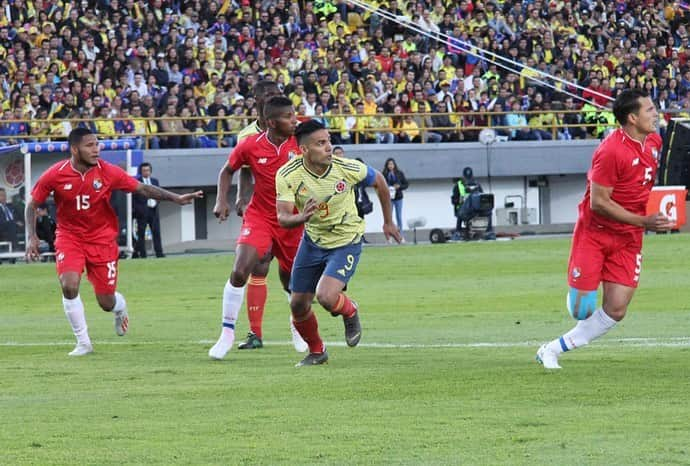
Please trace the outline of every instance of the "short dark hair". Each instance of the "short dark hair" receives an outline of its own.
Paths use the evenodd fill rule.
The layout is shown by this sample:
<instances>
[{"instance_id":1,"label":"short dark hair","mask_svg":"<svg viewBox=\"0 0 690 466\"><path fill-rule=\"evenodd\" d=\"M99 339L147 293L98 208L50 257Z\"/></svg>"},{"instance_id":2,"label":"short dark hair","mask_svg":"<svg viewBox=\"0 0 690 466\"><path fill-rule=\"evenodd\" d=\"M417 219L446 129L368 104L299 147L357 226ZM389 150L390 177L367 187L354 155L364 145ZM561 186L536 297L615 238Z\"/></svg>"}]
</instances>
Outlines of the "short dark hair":
<instances>
[{"instance_id":1,"label":"short dark hair","mask_svg":"<svg viewBox=\"0 0 690 466\"><path fill-rule=\"evenodd\" d=\"M144 162L140 164L138 168L138 173L141 174L142 169L147 167L152 170L152 165L148 162Z\"/></svg>"},{"instance_id":2,"label":"short dark hair","mask_svg":"<svg viewBox=\"0 0 690 466\"><path fill-rule=\"evenodd\" d=\"M293 107L293 102L289 98L281 95L272 97L265 103L263 110L264 118L267 119L275 118L280 111L287 107Z\"/></svg>"},{"instance_id":3,"label":"short dark hair","mask_svg":"<svg viewBox=\"0 0 690 466\"><path fill-rule=\"evenodd\" d=\"M70 133L68 137L68 142L70 147L74 147L80 144L82 140L85 136L94 134L90 129L81 127L73 129Z\"/></svg>"},{"instance_id":4,"label":"short dark hair","mask_svg":"<svg viewBox=\"0 0 690 466\"><path fill-rule=\"evenodd\" d=\"M264 97L272 87L273 88L279 89L278 84L274 81L266 80L262 80L257 82L254 86L253 93L255 98L258 99L264 98Z\"/></svg>"},{"instance_id":5,"label":"short dark hair","mask_svg":"<svg viewBox=\"0 0 690 466\"><path fill-rule=\"evenodd\" d=\"M295 132L295 136L299 145L303 143L305 139L315 132L321 130L326 129L324 125L318 121L313 119L309 119L301 123L297 128Z\"/></svg>"},{"instance_id":6,"label":"short dark hair","mask_svg":"<svg viewBox=\"0 0 690 466\"><path fill-rule=\"evenodd\" d=\"M621 126L624 126L627 122L628 115L638 113L641 107L639 99L648 97L648 94L644 91L640 89L624 89L615 100L613 106L613 112L616 119Z\"/></svg>"}]
</instances>

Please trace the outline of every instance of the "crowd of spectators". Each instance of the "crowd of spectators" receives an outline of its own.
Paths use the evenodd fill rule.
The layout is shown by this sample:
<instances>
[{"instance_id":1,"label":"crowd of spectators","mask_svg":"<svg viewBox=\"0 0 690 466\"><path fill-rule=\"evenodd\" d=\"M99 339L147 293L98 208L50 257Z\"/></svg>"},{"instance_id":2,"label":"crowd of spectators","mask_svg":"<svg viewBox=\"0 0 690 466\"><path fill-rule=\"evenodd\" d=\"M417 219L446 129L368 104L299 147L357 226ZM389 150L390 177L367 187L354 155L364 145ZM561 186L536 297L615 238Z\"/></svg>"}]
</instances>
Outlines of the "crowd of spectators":
<instances>
[{"instance_id":1,"label":"crowd of spectators","mask_svg":"<svg viewBox=\"0 0 690 466\"><path fill-rule=\"evenodd\" d=\"M0 11L0 93L4 123L0 124L4 142L64 137L74 124L88 125L105 136L120 134L147 135L150 147L193 147L202 144L231 146L236 142L233 133L257 116L251 89L258 80L275 79L302 116L322 119L331 130L336 143L476 140L482 126L513 126L502 131L512 139L582 138L599 136L613 120L605 108L621 88L645 88L663 111L690 111L690 70L687 26L690 12L684 3L620 0L527 1L415 0L370 1L366 3L396 14L401 24L342 1L246 0L235 1L175 0L2 0ZM515 61L511 71L492 64L487 55L466 54L458 44L489 51ZM438 42L404 27L408 21L428 32L450 36L448 43ZM545 77L546 85L535 82L533 67L572 84ZM553 130L555 124L575 125L592 122L592 128L573 126ZM203 139L201 132L218 132ZM581 97L593 102L582 107Z\"/></svg>"}]
</instances>

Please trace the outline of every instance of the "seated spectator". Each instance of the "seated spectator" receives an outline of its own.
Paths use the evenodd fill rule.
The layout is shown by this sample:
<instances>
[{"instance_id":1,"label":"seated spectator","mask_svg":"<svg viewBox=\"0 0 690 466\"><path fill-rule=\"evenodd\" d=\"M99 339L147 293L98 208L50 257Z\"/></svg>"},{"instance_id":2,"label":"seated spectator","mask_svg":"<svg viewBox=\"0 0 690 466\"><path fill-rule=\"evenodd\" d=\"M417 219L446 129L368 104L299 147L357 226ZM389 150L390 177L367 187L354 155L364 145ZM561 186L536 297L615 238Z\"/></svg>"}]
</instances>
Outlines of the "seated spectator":
<instances>
[{"instance_id":1,"label":"seated spectator","mask_svg":"<svg viewBox=\"0 0 690 466\"><path fill-rule=\"evenodd\" d=\"M514 128L511 132L510 136L511 140L536 140L538 139L529 126L525 114L521 112L521 103L516 101L512 105L512 112L506 115L506 125Z\"/></svg>"},{"instance_id":2,"label":"seated spectator","mask_svg":"<svg viewBox=\"0 0 690 466\"><path fill-rule=\"evenodd\" d=\"M55 252L56 226L55 220L50 216L47 204L40 204L36 210L37 215L36 220L36 233L39 239L47 243L47 252Z\"/></svg>"},{"instance_id":3,"label":"seated spectator","mask_svg":"<svg viewBox=\"0 0 690 466\"><path fill-rule=\"evenodd\" d=\"M17 235L23 225L18 219L21 218L15 210L12 204L7 204L7 193L4 188L0 187L0 242L8 242L12 244L12 248L16 249L18 243Z\"/></svg>"}]
</instances>

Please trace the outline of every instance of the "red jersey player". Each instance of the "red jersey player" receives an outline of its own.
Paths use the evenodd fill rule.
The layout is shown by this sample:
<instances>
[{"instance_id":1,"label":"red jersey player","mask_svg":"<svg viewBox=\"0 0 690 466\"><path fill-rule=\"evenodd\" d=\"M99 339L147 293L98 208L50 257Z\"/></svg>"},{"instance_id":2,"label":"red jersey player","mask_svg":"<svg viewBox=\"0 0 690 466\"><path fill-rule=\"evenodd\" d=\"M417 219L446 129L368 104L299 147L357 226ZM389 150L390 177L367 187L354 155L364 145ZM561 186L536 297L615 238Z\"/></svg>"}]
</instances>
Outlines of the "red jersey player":
<instances>
[{"instance_id":1,"label":"red jersey player","mask_svg":"<svg viewBox=\"0 0 690 466\"><path fill-rule=\"evenodd\" d=\"M222 221L227 219L230 209L227 199L233 173L246 165L250 167L255 179L255 192L244 214L232 272L224 288L222 306L222 332L217 342L209 351L209 356L214 359L222 359L232 347L236 320L244 298L244 288L250 274L261 258L270 253L279 260L279 276L284 287L288 291L291 267L302 235L301 229L289 230L278 226L276 211L275 173L291 158L300 153L293 134L298 123L291 100L283 96L276 96L267 101L264 108L264 119L267 126L267 131L244 138L233 150L228 160L219 173L217 198L213 213Z\"/></svg>"},{"instance_id":2,"label":"red jersey player","mask_svg":"<svg viewBox=\"0 0 690 466\"><path fill-rule=\"evenodd\" d=\"M128 328L128 315L124 297L116 291L119 250L116 241L118 230L117 218L110 204L112 190L135 192L157 200L169 200L181 205L188 204L202 195L201 191L179 195L157 187L141 183L118 167L99 159L100 148L97 137L84 127L71 130L69 137L70 159L54 164L40 177L33 189L31 201L27 205L25 214L29 232L29 243L26 254L28 261L38 258L38 238L35 231L36 217L36 206L43 203L52 192L57 208L56 267L63 295L63 307L77 340L77 345L69 355L80 356L91 353L93 349L88 333L84 312L84 307L79 295L79 289L82 272L86 267L88 280L92 282L98 303L103 310L114 314L116 334L123 336Z\"/></svg>"},{"instance_id":3,"label":"red jersey player","mask_svg":"<svg viewBox=\"0 0 690 466\"><path fill-rule=\"evenodd\" d=\"M548 369L559 369L558 358L561 353L578 348L603 335L624 317L639 281L642 258L641 250L644 231L665 231L672 227L672 222L661 213L646 215L646 204L655 179L662 142L656 131L658 113L651 99L641 90L624 90L615 100L613 110L616 119L622 127L616 130L601 143L594 154L584 197L579 206L579 216L575 227L568 269L569 287L567 298L568 310L578 322L574 328L560 337L542 346L537 353L537 360ZM603 304L597 309L597 288L603 283Z\"/></svg>"}]
</instances>

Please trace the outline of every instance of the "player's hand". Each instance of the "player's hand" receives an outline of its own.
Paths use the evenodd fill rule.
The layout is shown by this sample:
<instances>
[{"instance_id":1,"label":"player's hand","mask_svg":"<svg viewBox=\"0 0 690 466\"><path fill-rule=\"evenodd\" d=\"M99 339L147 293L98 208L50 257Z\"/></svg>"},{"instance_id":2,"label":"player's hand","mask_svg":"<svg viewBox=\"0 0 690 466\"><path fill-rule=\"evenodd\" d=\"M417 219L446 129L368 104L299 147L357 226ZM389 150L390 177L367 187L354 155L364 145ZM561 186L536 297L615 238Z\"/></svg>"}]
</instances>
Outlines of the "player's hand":
<instances>
[{"instance_id":1,"label":"player's hand","mask_svg":"<svg viewBox=\"0 0 690 466\"><path fill-rule=\"evenodd\" d=\"M179 205L186 205L192 203L195 199L199 198L203 198L203 191L199 190L194 192L179 195L175 202Z\"/></svg>"},{"instance_id":2,"label":"player's hand","mask_svg":"<svg viewBox=\"0 0 690 466\"><path fill-rule=\"evenodd\" d=\"M675 225L675 221L672 220L665 215L660 212L644 217L644 226L646 230L655 232L659 232L671 230Z\"/></svg>"},{"instance_id":3,"label":"player's hand","mask_svg":"<svg viewBox=\"0 0 690 466\"><path fill-rule=\"evenodd\" d=\"M249 203L249 200L241 197L238 197L235 203L235 208L236 214L240 217L242 217Z\"/></svg>"},{"instance_id":4,"label":"player's hand","mask_svg":"<svg viewBox=\"0 0 690 466\"><path fill-rule=\"evenodd\" d=\"M305 203L303 210L301 214L304 223L306 223L311 217L318 209L318 203L315 199L311 198Z\"/></svg>"},{"instance_id":5,"label":"player's hand","mask_svg":"<svg viewBox=\"0 0 690 466\"><path fill-rule=\"evenodd\" d=\"M25 256L27 262L31 262L36 261L40 258L39 248L39 244L40 240L36 237L31 237L29 243L26 249Z\"/></svg>"},{"instance_id":6,"label":"player's hand","mask_svg":"<svg viewBox=\"0 0 690 466\"><path fill-rule=\"evenodd\" d=\"M383 232L385 237L387 241L393 238L397 243L401 243L402 239L401 233L399 231L396 225L389 223L384 223L383 228Z\"/></svg>"},{"instance_id":7,"label":"player's hand","mask_svg":"<svg viewBox=\"0 0 690 466\"><path fill-rule=\"evenodd\" d=\"M215 217L219 219L219 222L223 222L229 217L230 207L226 200L217 200L213 210Z\"/></svg>"}]
</instances>

